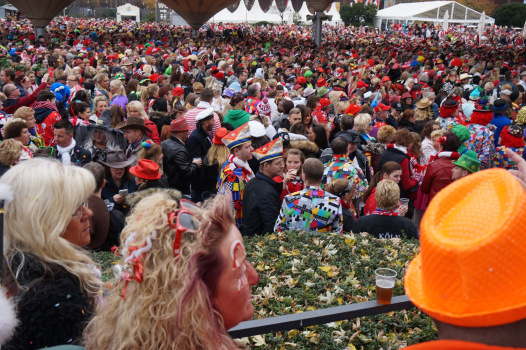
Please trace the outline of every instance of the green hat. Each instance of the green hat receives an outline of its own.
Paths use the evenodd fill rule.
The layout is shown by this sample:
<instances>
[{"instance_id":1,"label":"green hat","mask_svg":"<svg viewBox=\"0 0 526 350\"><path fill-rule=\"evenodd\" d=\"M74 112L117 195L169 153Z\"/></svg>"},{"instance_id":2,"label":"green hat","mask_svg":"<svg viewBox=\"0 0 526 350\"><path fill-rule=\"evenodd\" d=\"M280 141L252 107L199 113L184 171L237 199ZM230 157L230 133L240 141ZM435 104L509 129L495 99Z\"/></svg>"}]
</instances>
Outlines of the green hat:
<instances>
[{"instance_id":1,"label":"green hat","mask_svg":"<svg viewBox=\"0 0 526 350\"><path fill-rule=\"evenodd\" d=\"M317 94L319 97L323 97L324 96L328 93L329 93L329 89L327 87L323 86L317 89Z\"/></svg>"},{"instance_id":2,"label":"green hat","mask_svg":"<svg viewBox=\"0 0 526 350\"><path fill-rule=\"evenodd\" d=\"M456 161L451 161L454 165L466 170L470 173L479 172L481 163L478 159L477 155L474 151L468 150L460 156L460 158Z\"/></svg>"},{"instance_id":3,"label":"green hat","mask_svg":"<svg viewBox=\"0 0 526 350\"><path fill-rule=\"evenodd\" d=\"M455 135L459 137L461 143L462 143L466 142L469 138L470 136L470 132L466 126L459 124L455 124L457 125L453 126L452 131Z\"/></svg>"},{"instance_id":4,"label":"green hat","mask_svg":"<svg viewBox=\"0 0 526 350\"><path fill-rule=\"evenodd\" d=\"M304 73L304 77L307 78L313 75L313 72L310 70L308 70Z\"/></svg>"}]
</instances>

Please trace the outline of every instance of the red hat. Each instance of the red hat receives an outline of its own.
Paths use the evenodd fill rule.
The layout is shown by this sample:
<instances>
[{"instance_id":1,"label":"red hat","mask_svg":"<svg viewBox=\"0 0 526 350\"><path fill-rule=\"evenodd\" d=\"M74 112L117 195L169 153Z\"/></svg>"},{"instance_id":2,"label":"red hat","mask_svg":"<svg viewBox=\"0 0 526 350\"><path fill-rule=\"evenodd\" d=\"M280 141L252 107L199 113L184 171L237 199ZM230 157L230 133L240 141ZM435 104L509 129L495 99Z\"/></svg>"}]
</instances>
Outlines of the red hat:
<instances>
[{"instance_id":1,"label":"red hat","mask_svg":"<svg viewBox=\"0 0 526 350\"><path fill-rule=\"evenodd\" d=\"M150 46L146 51L146 55L152 55L153 48Z\"/></svg>"},{"instance_id":2,"label":"red hat","mask_svg":"<svg viewBox=\"0 0 526 350\"><path fill-rule=\"evenodd\" d=\"M327 85L327 82L325 78L321 78L323 79L319 79L316 84L317 87L322 87Z\"/></svg>"},{"instance_id":3,"label":"red hat","mask_svg":"<svg viewBox=\"0 0 526 350\"><path fill-rule=\"evenodd\" d=\"M140 159L137 164L137 165L130 168L130 173L142 179L149 180L158 180L161 176L159 169L159 165L155 162L151 160L145 159Z\"/></svg>"},{"instance_id":4,"label":"red hat","mask_svg":"<svg viewBox=\"0 0 526 350\"><path fill-rule=\"evenodd\" d=\"M399 83L395 83L392 85L392 89L395 90L399 90L403 92L404 91L404 87Z\"/></svg>"},{"instance_id":5,"label":"red hat","mask_svg":"<svg viewBox=\"0 0 526 350\"><path fill-rule=\"evenodd\" d=\"M391 108L391 106L390 105L386 105L382 103L379 103L375 108L375 112L385 111L389 111Z\"/></svg>"},{"instance_id":6,"label":"red hat","mask_svg":"<svg viewBox=\"0 0 526 350\"><path fill-rule=\"evenodd\" d=\"M184 89L181 87L175 87L173 91L173 95L176 96L184 95Z\"/></svg>"},{"instance_id":7,"label":"red hat","mask_svg":"<svg viewBox=\"0 0 526 350\"><path fill-rule=\"evenodd\" d=\"M223 145L222 139L227 133L228 135L228 130L225 128L223 127L219 127L221 128L218 128L213 139L212 138L212 143L220 145Z\"/></svg>"},{"instance_id":8,"label":"red hat","mask_svg":"<svg viewBox=\"0 0 526 350\"><path fill-rule=\"evenodd\" d=\"M382 79L382 82L386 82L391 80L390 79L388 76L384 76Z\"/></svg>"},{"instance_id":9,"label":"red hat","mask_svg":"<svg viewBox=\"0 0 526 350\"><path fill-rule=\"evenodd\" d=\"M319 105L322 109L323 108L330 105L331 103L331 101L327 98L323 98L319 101Z\"/></svg>"},{"instance_id":10,"label":"red hat","mask_svg":"<svg viewBox=\"0 0 526 350\"><path fill-rule=\"evenodd\" d=\"M401 97L403 99L409 98L413 98L414 97L410 94L412 93L406 92L404 92Z\"/></svg>"},{"instance_id":11,"label":"red hat","mask_svg":"<svg viewBox=\"0 0 526 350\"><path fill-rule=\"evenodd\" d=\"M186 131L190 129L187 123L185 118L180 118L178 119L174 119L170 124L169 132L177 132Z\"/></svg>"},{"instance_id":12,"label":"red hat","mask_svg":"<svg viewBox=\"0 0 526 350\"><path fill-rule=\"evenodd\" d=\"M360 89L361 88L365 88L370 86L364 82L360 80L360 82L359 80L356 86L356 88Z\"/></svg>"},{"instance_id":13,"label":"red hat","mask_svg":"<svg viewBox=\"0 0 526 350\"><path fill-rule=\"evenodd\" d=\"M299 78L298 76L297 83L301 85L301 84L305 84L306 82L306 78L302 76L300 76Z\"/></svg>"},{"instance_id":14,"label":"red hat","mask_svg":"<svg viewBox=\"0 0 526 350\"><path fill-rule=\"evenodd\" d=\"M361 110L361 106L356 104L350 104L344 112L346 114L355 115L357 113Z\"/></svg>"},{"instance_id":15,"label":"red hat","mask_svg":"<svg viewBox=\"0 0 526 350\"><path fill-rule=\"evenodd\" d=\"M376 122L374 125L375 128L379 129L384 126L388 125L387 123L383 122Z\"/></svg>"},{"instance_id":16,"label":"red hat","mask_svg":"<svg viewBox=\"0 0 526 350\"><path fill-rule=\"evenodd\" d=\"M157 82L159 76L156 72L155 74L151 74L150 77L149 77L151 81L155 83L156 82Z\"/></svg>"}]
</instances>

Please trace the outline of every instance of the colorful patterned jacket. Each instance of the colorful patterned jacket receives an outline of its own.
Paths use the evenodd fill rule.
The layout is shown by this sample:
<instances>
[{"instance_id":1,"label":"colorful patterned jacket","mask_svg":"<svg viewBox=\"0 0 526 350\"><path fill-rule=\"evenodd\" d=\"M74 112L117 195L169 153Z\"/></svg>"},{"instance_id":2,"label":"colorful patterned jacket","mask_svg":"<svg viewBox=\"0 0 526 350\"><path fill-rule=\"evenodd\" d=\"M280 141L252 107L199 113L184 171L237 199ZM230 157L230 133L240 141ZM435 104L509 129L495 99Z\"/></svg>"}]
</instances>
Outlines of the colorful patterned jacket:
<instances>
[{"instance_id":1,"label":"colorful patterned jacket","mask_svg":"<svg viewBox=\"0 0 526 350\"><path fill-rule=\"evenodd\" d=\"M337 179L343 178L346 179L352 179L355 186L355 192L353 196L354 199L362 197L367 189L368 183L360 167L352 161L345 155L335 155L329 162L325 164L325 168L322 180L322 187Z\"/></svg>"},{"instance_id":2,"label":"colorful patterned jacket","mask_svg":"<svg viewBox=\"0 0 526 350\"><path fill-rule=\"evenodd\" d=\"M493 158L494 167L507 169L508 170L513 169L517 170L518 166L512 161L509 158L505 153L505 150L509 147L500 146L495 149L495 152ZM512 148L510 147L508 148L522 157L526 147Z\"/></svg>"},{"instance_id":3,"label":"colorful patterned jacket","mask_svg":"<svg viewBox=\"0 0 526 350\"><path fill-rule=\"evenodd\" d=\"M307 186L304 190L285 196L281 209L274 228L275 231L295 230L325 232L336 232L341 233L343 228L343 223L342 208L340 198L325 191L316 186Z\"/></svg>"},{"instance_id":4,"label":"colorful patterned jacket","mask_svg":"<svg viewBox=\"0 0 526 350\"><path fill-rule=\"evenodd\" d=\"M477 153L479 161L482 163L480 169L488 169L492 167L493 158L495 150L494 139L494 134L495 126L489 124L485 126L478 124L468 124L467 127L470 132L470 136L466 143L466 147L471 150Z\"/></svg>"},{"instance_id":5,"label":"colorful patterned jacket","mask_svg":"<svg viewBox=\"0 0 526 350\"><path fill-rule=\"evenodd\" d=\"M243 207L243 200L244 190L249 180L254 177L253 173L249 173L245 168L236 165L233 160L233 156L229 155L227 162L223 166L218 179L218 194L222 194L231 192L232 200L232 208L238 229L242 227Z\"/></svg>"}]
</instances>

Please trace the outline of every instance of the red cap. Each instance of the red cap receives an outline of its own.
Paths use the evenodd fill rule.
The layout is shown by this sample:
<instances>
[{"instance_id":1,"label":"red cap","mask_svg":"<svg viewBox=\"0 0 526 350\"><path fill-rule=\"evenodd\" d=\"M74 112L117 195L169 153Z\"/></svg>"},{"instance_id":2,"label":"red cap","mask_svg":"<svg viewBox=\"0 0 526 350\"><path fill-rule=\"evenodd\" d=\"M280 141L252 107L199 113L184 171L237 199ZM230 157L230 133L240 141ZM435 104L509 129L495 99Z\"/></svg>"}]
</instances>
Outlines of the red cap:
<instances>
[{"instance_id":1,"label":"red cap","mask_svg":"<svg viewBox=\"0 0 526 350\"><path fill-rule=\"evenodd\" d=\"M184 95L184 91L182 87L175 87L173 91L173 95L176 96Z\"/></svg>"},{"instance_id":2,"label":"red cap","mask_svg":"<svg viewBox=\"0 0 526 350\"><path fill-rule=\"evenodd\" d=\"M319 102L320 107L323 108L330 105L331 103L329 99L327 98L322 98Z\"/></svg>"},{"instance_id":3,"label":"red cap","mask_svg":"<svg viewBox=\"0 0 526 350\"><path fill-rule=\"evenodd\" d=\"M365 88L369 86L369 85L364 82L360 80L359 82L358 80L358 84L357 82L356 88L360 89L361 88Z\"/></svg>"},{"instance_id":4,"label":"red cap","mask_svg":"<svg viewBox=\"0 0 526 350\"><path fill-rule=\"evenodd\" d=\"M142 179L149 180L158 180L162 176L159 171L159 165L155 162L151 160L145 159L140 159L137 164L137 165L130 168L130 173Z\"/></svg>"},{"instance_id":5,"label":"red cap","mask_svg":"<svg viewBox=\"0 0 526 350\"><path fill-rule=\"evenodd\" d=\"M221 127L219 128L218 128L213 139L212 138L212 143L220 145L223 145L222 138L229 132L226 128L222 127Z\"/></svg>"},{"instance_id":6,"label":"red cap","mask_svg":"<svg viewBox=\"0 0 526 350\"><path fill-rule=\"evenodd\" d=\"M325 78L321 78L323 79L319 79L316 84L317 87L322 87L327 85L327 82Z\"/></svg>"},{"instance_id":7,"label":"red cap","mask_svg":"<svg viewBox=\"0 0 526 350\"><path fill-rule=\"evenodd\" d=\"M298 76L297 83L301 85L301 84L305 84L306 82L306 78L302 76L300 76L299 78Z\"/></svg>"}]
</instances>

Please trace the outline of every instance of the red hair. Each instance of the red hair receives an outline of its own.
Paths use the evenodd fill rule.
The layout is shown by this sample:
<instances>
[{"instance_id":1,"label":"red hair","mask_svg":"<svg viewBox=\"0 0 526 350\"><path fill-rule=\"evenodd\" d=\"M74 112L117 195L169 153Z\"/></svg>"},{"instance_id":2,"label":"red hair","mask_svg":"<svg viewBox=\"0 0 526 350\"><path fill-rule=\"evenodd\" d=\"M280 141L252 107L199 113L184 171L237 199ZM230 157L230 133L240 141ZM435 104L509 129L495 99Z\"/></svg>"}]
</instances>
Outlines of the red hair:
<instances>
[{"instance_id":1,"label":"red hair","mask_svg":"<svg viewBox=\"0 0 526 350\"><path fill-rule=\"evenodd\" d=\"M488 112L480 111L475 109L472 113L471 116L470 123L473 124L477 124L485 126L486 125L490 123L493 118L493 114L492 112Z\"/></svg>"},{"instance_id":2,"label":"red hair","mask_svg":"<svg viewBox=\"0 0 526 350\"><path fill-rule=\"evenodd\" d=\"M448 118L452 116L457 110L458 106L448 108L444 106L441 106L439 110L440 117L443 118Z\"/></svg>"},{"instance_id":3,"label":"red hair","mask_svg":"<svg viewBox=\"0 0 526 350\"><path fill-rule=\"evenodd\" d=\"M519 137L511 135L508 131L508 126L505 126L502 130L500 134L500 145L503 146L511 148L517 148L524 147L525 145L523 136L521 134Z\"/></svg>"}]
</instances>

